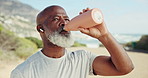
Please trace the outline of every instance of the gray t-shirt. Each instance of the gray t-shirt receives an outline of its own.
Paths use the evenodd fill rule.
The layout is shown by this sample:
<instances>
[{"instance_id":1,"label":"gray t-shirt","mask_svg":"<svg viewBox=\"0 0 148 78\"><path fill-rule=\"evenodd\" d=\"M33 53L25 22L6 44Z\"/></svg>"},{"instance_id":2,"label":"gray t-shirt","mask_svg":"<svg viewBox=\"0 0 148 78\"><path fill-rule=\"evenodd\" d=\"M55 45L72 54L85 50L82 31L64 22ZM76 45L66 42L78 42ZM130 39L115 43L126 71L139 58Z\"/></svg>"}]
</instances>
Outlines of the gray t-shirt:
<instances>
[{"instance_id":1,"label":"gray t-shirt","mask_svg":"<svg viewBox=\"0 0 148 78\"><path fill-rule=\"evenodd\" d=\"M46 56L40 51L39 51L30 57L24 62L16 67L11 73L11 78L87 78L88 75L93 74L92 64L94 59L98 56L90 52L83 50L78 50L74 52L69 52L65 51L65 55L60 58L51 58Z\"/></svg>"}]
</instances>

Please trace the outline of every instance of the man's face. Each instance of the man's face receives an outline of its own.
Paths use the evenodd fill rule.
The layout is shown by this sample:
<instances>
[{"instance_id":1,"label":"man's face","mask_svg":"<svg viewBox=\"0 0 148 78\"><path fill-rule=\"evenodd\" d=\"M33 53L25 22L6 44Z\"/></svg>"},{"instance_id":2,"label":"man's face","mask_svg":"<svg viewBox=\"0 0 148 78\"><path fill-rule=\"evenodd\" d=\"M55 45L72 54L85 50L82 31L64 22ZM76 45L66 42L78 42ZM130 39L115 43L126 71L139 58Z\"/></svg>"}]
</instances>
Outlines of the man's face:
<instances>
[{"instance_id":1,"label":"man's face","mask_svg":"<svg viewBox=\"0 0 148 78\"><path fill-rule=\"evenodd\" d=\"M48 11L50 12L48 13L44 13L47 14L48 17L46 18L43 24L45 32L45 34L49 41L56 45L63 47L70 47L74 42L71 36L71 33L67 31L65 31L63 30L63 26L69 22L69 19L64 9L60 7L54 7Z\"/></svg>"},{"instance_id":2,"label":"man's face","mask_svg":"<svg viewBox=\"0 0 148 78\"><path fill-rule=\"evenodd\" d=\"M52 8L47 12L46 13L47 18L45 20L43 24L44 26L45 24L44 28L45 26L45 31L49 31L51 33L57 31L62 35L66 35L65 36L71 32L64 31L62 30L63 26L69 22L69 18L66 13L64 9L60 7L54 7Z\"/></svg>"}]
</instances>

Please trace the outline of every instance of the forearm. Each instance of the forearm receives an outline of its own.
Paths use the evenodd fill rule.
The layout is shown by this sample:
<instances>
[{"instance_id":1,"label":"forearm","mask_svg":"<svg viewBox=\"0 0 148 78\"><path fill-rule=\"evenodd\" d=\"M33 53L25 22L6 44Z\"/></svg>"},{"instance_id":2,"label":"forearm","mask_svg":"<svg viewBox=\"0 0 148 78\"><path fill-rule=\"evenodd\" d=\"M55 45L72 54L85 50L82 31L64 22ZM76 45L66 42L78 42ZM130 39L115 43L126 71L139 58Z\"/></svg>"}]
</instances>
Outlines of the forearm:
<instances>
[{"instance_id":1,"label":"forearm","mask_svg":"<svg viewBox=\"0 0 148 78\"><path fill-rule=\"evenodd\" d=\"M106 48L110 54L111 56L111 60L114 65L118 71L123 72L131 71L133 69L133 65L132 62L126 52L121 45L120 46L117 42L110 33L107 34L98 38L98 40L102 42L102 43Z\"/></svg>"}]
</instances>

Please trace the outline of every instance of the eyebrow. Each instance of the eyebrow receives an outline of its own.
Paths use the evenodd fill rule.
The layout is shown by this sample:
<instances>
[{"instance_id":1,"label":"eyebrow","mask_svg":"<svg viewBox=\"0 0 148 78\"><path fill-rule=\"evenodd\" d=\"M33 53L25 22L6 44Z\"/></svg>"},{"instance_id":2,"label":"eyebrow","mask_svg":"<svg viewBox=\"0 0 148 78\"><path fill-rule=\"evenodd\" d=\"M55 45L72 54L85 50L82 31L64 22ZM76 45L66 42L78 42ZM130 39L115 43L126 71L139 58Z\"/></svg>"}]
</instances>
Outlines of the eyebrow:
<instances>
[{"instance_id":1,"label":"eyebrow","mask_svg":"<svg viewBox=\"0 0 148 78\"><path fill-rule=\"evenodd\" d=\"M61 17L60 15L55 15L52 17ZM66 15L62 17L65 17L63 18L70 18ZM51 17L50 15L49 18Z\"/></svg>"},{"instance_id":2,"label":"eyebrow","mask_svg":"<svg viewBox=\"0 0 148 78\"><path fill-rule=\"evenodd\" d=\"M51 16L48 16L44 22L47 20L51 19L49 18L59 17L61 15L53 15L55 16L49 15ZM69 19L70 18L66 15L62 17L67 18Z\"/></svg>"}]
</instances>

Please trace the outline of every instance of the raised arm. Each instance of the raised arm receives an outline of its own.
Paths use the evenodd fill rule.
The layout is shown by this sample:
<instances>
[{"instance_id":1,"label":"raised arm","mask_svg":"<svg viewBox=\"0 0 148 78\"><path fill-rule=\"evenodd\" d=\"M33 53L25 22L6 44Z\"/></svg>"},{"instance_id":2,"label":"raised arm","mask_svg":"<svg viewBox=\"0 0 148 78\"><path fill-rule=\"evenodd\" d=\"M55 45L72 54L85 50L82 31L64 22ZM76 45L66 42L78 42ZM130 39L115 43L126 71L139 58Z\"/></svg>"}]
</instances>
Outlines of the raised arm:
<instances>
[{"instance_id":1,"label":"raised arm","mask_svg":"<svg viewBox=\"0 0 148 78\"><path fill-rule=\"evenodd\" d=\"M103 75L124 75L132 71L134 67L131 60L124 49L123 49L121 45L119 45L109 32L108 34L105 35L97 39L100 40L102 43L107 49L110 54L110 56L103 56L97 57L94 61L93 65L94 71L96 74Z\"/></svg>"},{"instance_id":2,"label":"raised arm","mask_svg":"<svg viewBox=\"0 0 148 78\"><path fill-rule=\"evenodd\" d=\"M102 24L94 26L95 27L85 29L83 28L78 29L83 33L95 38L99 40L106 48L110 54L110 56L100 56L96 57L93 63L93 69L95 74L107 76L124 75L132 71L134 67L132 62L128 55L121 45L119 44L118 43L109 32L106 27L105 22L102 23ZM87 10L83 10L83 12L84 12L89 9L85 9Z\"/></svg>"}]
</instances>

